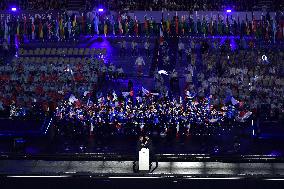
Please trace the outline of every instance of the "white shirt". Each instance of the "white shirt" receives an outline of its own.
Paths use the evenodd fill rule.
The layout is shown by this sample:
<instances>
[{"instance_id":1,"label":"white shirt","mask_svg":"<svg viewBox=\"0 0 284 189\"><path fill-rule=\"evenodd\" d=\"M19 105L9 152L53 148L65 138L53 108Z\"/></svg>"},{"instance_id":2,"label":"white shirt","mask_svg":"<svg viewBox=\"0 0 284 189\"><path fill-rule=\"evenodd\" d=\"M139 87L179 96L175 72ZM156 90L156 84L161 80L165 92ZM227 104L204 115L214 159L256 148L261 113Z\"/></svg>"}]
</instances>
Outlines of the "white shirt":
<instances>
[{"instance_id":1,"label":"white shirt","mask_svg":"<svg viewBox=\"0 0 284 189\"><path fill-rule=\"evenodd\" d=\"M136 60L135 64L139 66L145 65L145 63L143 57L139 56Z\"/></svg>"},{"instance_id":2,"label":"white shirt","mask_svg":"<svg viewBox=\"0 0 284 189\"><path fill-rule=\"evenodd\" d=\"M145 42L144 44L144 48L147 50L148 50L150 46L149 42Z\"/></svg>"},{"instance_id":3,"label":"white shirt","mask_svg":"<svg viewBox=\"0 0 284 189\"><path fill-rule=\"evenodd\" d=\"M178 49L181 50L185 49L184 48L184 45L181 41L178 45Z\"/></svg>"}]
</instances>

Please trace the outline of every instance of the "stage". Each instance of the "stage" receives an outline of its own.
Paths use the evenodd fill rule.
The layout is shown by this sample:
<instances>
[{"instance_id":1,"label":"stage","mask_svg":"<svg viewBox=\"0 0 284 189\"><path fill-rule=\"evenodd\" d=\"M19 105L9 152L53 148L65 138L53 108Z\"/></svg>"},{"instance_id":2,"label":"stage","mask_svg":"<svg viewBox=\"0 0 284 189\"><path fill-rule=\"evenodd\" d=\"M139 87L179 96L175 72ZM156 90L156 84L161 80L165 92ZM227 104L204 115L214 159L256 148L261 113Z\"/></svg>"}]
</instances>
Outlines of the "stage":
<instances>
[{"instance_id":1,"label":"stage","mask_svg":"<svg viewBox=\"0 0 284 189\"><path fill-rule=\"evenodd\" d=\"M154 162L149 173L143 174L133 172L133 161L58 161L32 160L0 160L0 169L1 175L11 176L12 175L17 176L34 175L49 176L53 175L69 177L76 176L112 177L135 177L139 176L154 177L185 177L189 178L200 177L220 177L224 178L229 177L242 178L253 177L276 178L284 176L284 163L255 163L251 162L233 163L218 161L213 162L209 161L189 162L181 162L177 159L176 161L166 162L158 162L158 167Z\"/></svg>"},{"instance_id":2,"label":"stage","mask_svg":"<svg viewBox=\"0 0 284 189\"><path fill-rule=\"evenodd\" d=\"M167 162L158 162L158 165L152 173L133 173L133 161L55 161L33 160L0 160L0 170L1 186L4 188L10 188L14 186L47 188L57 188L63 185L73 188L88 188L92 186L107 188L115 188L119 187L128 188L143 188L156 187L171 188L176 187L189 188L187 187L195 188L206 187L210 184L211 187L224 187L237 188L242 187L247 188L251 187L264 188L271 187L280 189L284 179L284 163L235 163L213 162L206 161L202 162Z\"/></svg>"}]
</instances>

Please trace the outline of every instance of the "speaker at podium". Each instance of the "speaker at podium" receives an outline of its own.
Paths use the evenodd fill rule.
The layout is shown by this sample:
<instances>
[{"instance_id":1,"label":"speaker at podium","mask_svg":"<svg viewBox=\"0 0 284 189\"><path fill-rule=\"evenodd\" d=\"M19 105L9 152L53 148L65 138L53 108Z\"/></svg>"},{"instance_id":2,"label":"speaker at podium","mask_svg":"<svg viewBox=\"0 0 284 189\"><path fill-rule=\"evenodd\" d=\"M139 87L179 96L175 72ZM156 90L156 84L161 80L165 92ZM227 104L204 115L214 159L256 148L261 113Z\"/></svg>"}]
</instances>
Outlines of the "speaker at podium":
<instances>
[{"instance_id":1,"label":"speaker at podium","mask_svg":"<svg viewBox=\"0 0 284 189\"><path fill-rule=\"evenodd\" d=\"M149 156L150 157L149 153L149 149L147 148L142 148L139 152L139 171L144 172L149 172L150 168L149 166L150 164Z\"/></svg>"}]
</instances>

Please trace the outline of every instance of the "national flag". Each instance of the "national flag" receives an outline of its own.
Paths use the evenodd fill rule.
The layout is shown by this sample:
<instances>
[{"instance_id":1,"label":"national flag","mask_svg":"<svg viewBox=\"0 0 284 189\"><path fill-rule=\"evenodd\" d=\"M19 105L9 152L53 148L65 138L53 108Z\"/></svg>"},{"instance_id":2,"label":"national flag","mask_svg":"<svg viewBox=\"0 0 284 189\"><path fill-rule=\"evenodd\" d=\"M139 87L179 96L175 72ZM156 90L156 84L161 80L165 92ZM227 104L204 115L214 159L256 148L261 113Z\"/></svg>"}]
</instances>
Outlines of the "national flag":
<instances>
[{"instance_id":1,"label":"national flag","mask_svg":"<svg viewBox=\"0 0 284 189\"><path fill-rule=\"evenodd\" d=\"M142 86L142 91L144 95L149 95L150 93L148 90L143 87Z\"/></svg>"},{"instance_id":2,"label":"national flag","mask_svg":"<svg viewBox=\"0 0 284 189\"><path fill-rule=\"evenodd\" d=\"M246 34L249 35L250 35L250 29L248 21L247 14L246 15L246 24L245 22L246 28Z\"/></svg>"},{"instance_id":3,"label":"national flag","mask_svg":"<svg viewBox=\"0 0 284 189\"><path fill-rule=\"evenodd\" d=\"M272 23L273 37L274 44L276 41L276 34L277 30L276 26L276 22L273 18Z\"/></svg>"},{"instance_id":4,"label":"national flag","mask_svg":"<svg viewBox=\"0 0 284 189\"><path fill-rule=\"evenodd\" d=\"M82 32L85 33L85 26L86 24L85 23L86 21L84 13L83 12L81 18Z\"/></svg>"},{"instance_id":5,"label":"national flag","mask_svg":"<svg viewBox=\"0 0 284 189\"><path fill-rule=\"evenodd\" d=\"M104 23L104 35L106 36L108 32L108 28L106 20Z\"/></svg>"},{"instance_id":6,"label":"national flag","mask_svg":"<svg viewBox=\"0 0 284 189\"><path fill-rule=\"evenodd\" d=\"M77 101L79 100L74 96L76 95L71 94L69 98L69 103L72 104Z\"/></svg>"},{"instance_id":7,"label":"national flag","mask_svg":"<svg viewBox=\"0 0 284 189\"><path fill-rule=\"evenodd\" d=\"M164 36L162 28L162 24L160 27L160 43L164 41Z\"/></svg>"},{"instance_id":8,"label":"national flag","mask_svg":"<svg viewBox=\"0 0 284 189\"><path fill-rule=\"evenodd\" d=\"M43 26L41 21L40 20L39 27L39 35L42 40L43 37Z\"/></svg>"},{"instance_id":9,"label":"national flag","mask_svg":"<svg viewBox=\"0 0 284 189\"><path fill-rule=\"evenodd\" d=\"M127 19L126 18L125 25L125 34L128 34L129 30L129 23Z\"/></svg>"},{"instance_id":10,"label":"national flag","mask_svg":"<svg viewBox=\"0 0 284 189\"><path fill-rule=\"evenodd\" d=\"M72 23L72 27L74 28L76 26L77 22L77 16L75 15L73 20Z\"/></svg>"},{"instance_id":11,"label":"national flag","mask_svg":"<svg viewBox=\"0 0 284 189\"><path fill-rule=\"evenodd\" d=\"M252 112L248 111L246 112L240 112L240 113L236 118L237 121L240 122L245 122L247 118L248 119L252 114Z\"/></svg>"},{"instance_id":12,"label":"national flag","mask_svg":"<svg viewBox=\"0 0 284 189\"><path fill-rule=\"evenodd\" d=\"M17 26L17 33L16 33L18 38L19 38L20 32L20 23L18 19Z\"/></svg>"},{"instance_id":13,"label":"national flag","mask_svg":"<svg viewBox=\"0 0 284 189\"><path fill-rule=\"evenodd\" d=\"M119 29L119 33L122 34L123 34L123 29L121 21L122 19L120 14L118 18Z\"/></svg>"},{"instance_id":14,"label":"national flag","mask_svg":"<svg viewBox=\"0 0 284 189\"><path fill-rule=\"evenodd\" d=\"M58 39L58 41L60 37L59 32L60 28L59 24L59 20L57 18L55 21L55 32L56 36Z\"/></svg>"},{"instance_id":15,"label":"national flag","mask_svg":"<svg viewBox=\"0 0 284 189\"><path fill-rule=\"evenodd\" d=\"M210 35L213 35L213 21L212 17L210 18L209 31Z\"/></svg>"},{"instance_id":16,"label":"national flag","mask_svg":"<svg viewBox=\"0 0 284 189\"><path fill-rule=\"evenodd\" d=\"M181 26L183 36L185 33L185 16L182 16L182 21Z\"/></svg>"},{"instance_id":17,"label":"national flag","mask_svg":"<svg viewBox=\"0 0 284 189\"><path fill-rule=\"evenodd\" d=\"M34 19L35 18L31 17L32 23L32 38L34 41L35 37L35 30Z\"/></svg>"},{"instance_id":18,"label":"national flag","mask_svg":"<svg viewBox=\"0 0 284 189\"><path fill-rule=\"evenodd\" d=\"M231 102L233 106L234 104L234 106L238 104L239 104L239 100L238 102L234 97L231 97Z\"/></svg>"},{"instance_id":19,"label":"national flag","mask_svg":"<svg viewBox=\"0 0 284 189\"><path fill-rule=\"evenodd\" d=\"M257 26L257 22L256 22L253 12L252 15L252 24L251 22L252 28L252 32L255 33L256 33Z\"/></svg>"},{"instance_id":20,"label":"national flag","mask_svg":"<svg viewBox=\"0 0 284 189\"><path fill-rule=\"evenodd\" d=\"M146 16L145 14L144 21L144 29L146 34L148 34L148 29L149 25L148 27L148 21Z\"/></svg>"},{"instance_id":21,"label":"national flag","mask_svg":"<svg viewBox=\"0 0 284 189\"><path fill-rule=\"evenodd\" d=\"M171 25L170 20L169 17L166 23L167 33L170 34L170 23Z\"/></svg>"},{"instance_id":22,"label":"national flag","mask_svg":"<svg viewBox=\"0 0 284 189\"><path fill-rule=\"evenodd\" d=\"M116 32L116 27L115 29L116 25L114 16L115 15L111 16L111 23L113 35L115 36Z\"/></svg>"},{"instance_id":23,"label":"national flag","mask_svg":"<svg viewBox=\"0 0 284 189\"><path fill-rule=\"evenodd\" d=\"M128 95L129 97L130 92L122 92L122 95L125 99Z\"/></svg>"},{"instance_id":24,"label":"national flag","mask_svg":"<svg viewBox=\"0 0 284 189\"><path fill-rule=\"evenodd\" d=\"M89 91L85 91L83 95L85 96L83 97L85 97L91 94L91 92Z\"/></svg>"},{"instance_id":25,"label":"national flag","mask_svg":"<svg viewBox=\"0 0 284 189\"><path fill-rule=\"evenodd\" d=\"M96 14L94 18L94 25L95 31L98 36L99 33L99 18L97 14Z\"/></svg>"},{"instance_id":26,"label":"national flag","mask_svg":"<svg viewBox=\"0 0 284 189\"><path fill-rule=\"evenodd\" d=\"M139 33L139 26L138 21L136 17L135 15L135 17L134 30L137 37Z\"/></svg>"},{"instance_id":27,"label":"national flag","mask_svg":"<svg viewBox=\"0 0 284 189\"><path fill-rule=\"evenodd\" d=\"M175 29L177 36L179 33L179 22L178 18L177 13L176 11L175 22Z\"/></svg>"},{"instance_id":28,"label":"national flag","mask_svg":"<svg viewBox=\"0 0 284 189\"><path fill-rule=\"evenodd\" d=\"M64 35L64 30L63 23L63 19L61 16L59 19L59 24L60 36L63 37Z\"/></svg>"}]
</instances>

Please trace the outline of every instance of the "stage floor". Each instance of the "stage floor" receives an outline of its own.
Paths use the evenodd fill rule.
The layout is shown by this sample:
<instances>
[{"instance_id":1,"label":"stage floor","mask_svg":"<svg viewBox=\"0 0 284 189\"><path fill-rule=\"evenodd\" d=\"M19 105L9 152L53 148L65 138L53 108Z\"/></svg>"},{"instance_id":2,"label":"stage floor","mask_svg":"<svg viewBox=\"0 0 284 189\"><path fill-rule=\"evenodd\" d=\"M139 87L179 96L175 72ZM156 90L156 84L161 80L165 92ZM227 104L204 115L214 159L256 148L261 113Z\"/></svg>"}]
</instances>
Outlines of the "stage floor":
<instances>
[{"instance_id":1,"label":"stage floor","mask_svg":"<svg viewBox=\"0 0 284 189\"><path fill-rule=\"evenodd\" d=\"M90 175L102 177L135 176L133 170L133 161L54 161L32 160L0 160L0 175L63 175L67 176L78 175ZM152 173L147 173L146 176L157 177L168 177L172 175L178 175L184 177L225 177L236 177L240 178L247 177L284 177L284 163L235 163L213 162L158 162L157 168L154 162L151 169Z\"/></svg>"}]
</instances>

